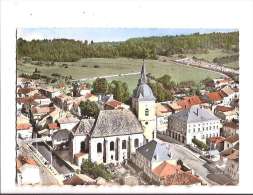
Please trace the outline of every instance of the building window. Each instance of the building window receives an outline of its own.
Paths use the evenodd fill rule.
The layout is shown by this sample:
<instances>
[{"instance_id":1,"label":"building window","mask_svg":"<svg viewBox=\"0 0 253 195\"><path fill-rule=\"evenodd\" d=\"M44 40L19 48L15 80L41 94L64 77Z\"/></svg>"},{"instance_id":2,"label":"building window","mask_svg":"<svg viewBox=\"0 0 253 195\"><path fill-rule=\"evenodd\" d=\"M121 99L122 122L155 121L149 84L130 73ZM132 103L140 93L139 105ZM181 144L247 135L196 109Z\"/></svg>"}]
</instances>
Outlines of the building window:
<instances>
[{"instance_id":1,"label":"building window","mask_svg":"<svg viewBox=\"0 0 253 195\"><path fill-rule=\"evenodd\" d=\"M145 125L148 125L148 122L145 122Z\"/></svg>"},{"instance_id":2,"label":"building window","mask_svg":"<svg viewBox=\"0 0 253 195\"><path fill-rule=\"evenodd\" d=\"M208 130L208 127L206 127L206 130Z\"/></svg>"},{"instance_id":3,"label":"building window","mask_svg":"<svg viewBox=\"0 0 253 195\"><path fill-rule=\"evenodd\" d=\"M211 126L210 125L209 130L211 130Z\"/></svg>"},{"instance_id":4,"label":"building window","mask_svg":"<svg viewBox=\"0 0 253 195\"><path fill-rule=\"evenodd\" d=\"M136 138L134 141L134 145L135 147L139 147L139 140Z\"/></svg>"},{"instance_id":5,"label":"building window","mask_svg":"<svg viewBox=\"0 0 253 195\"><path fill-rule=\"evenodd\" d=\"M122 149L126 149L126 140L123 140L122 143Z\"/></svg>"},{"instance_id":6,"label":"building window","mask_svg":"<svg viewBox=\"0 0 253 195\"><path fill-rule=\"evenodd\" d=\"M99 143L97 145L97 153L103 152L102 151L102 145L103 144Z\"/></svg>"},{"instance_id":7,"label":"building window","mask_svg":"<svg viewBox=\"0 0 253 195\"><path fill-rule=\"evenodd\" d=\"M148 116L149 114L149 109L147 107L145 110L145 116Z\"/></svg>"},{"instance_id":8,"label":"building window","mask_svg":"<svg viewBox=\"0 0 253 195\"><path fill-rule=\"evenodd\" d=\"M114 142L112 140L110 143L110 151L113 151L114 149Z\"/></svg>"},{"instance_id":9,"label":"building window","mask_svg":"<svg viewBox=\"0 0 253 195\"><path fill-rule=\"evenodd\" d=\"M113 155L111 155L111 160L113 160Z\"/></svg>"}]
</instances>

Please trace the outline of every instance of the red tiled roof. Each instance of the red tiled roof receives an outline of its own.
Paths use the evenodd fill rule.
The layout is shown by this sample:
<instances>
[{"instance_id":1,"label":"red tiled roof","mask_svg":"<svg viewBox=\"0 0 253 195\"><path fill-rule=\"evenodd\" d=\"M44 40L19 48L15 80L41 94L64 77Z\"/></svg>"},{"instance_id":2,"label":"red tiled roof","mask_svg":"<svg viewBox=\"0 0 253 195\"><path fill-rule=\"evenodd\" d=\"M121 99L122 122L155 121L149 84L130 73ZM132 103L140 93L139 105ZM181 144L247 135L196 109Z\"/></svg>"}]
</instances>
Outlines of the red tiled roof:
<instances>
[{"instance_id":1,"label":"red tiled roof","mask_svg":"<svg viewBox=\"0 0 253 195\"><path fill-rule=\"evenodd\" d=\"M108 101L104 104L108 106L109 106L113 108L116 108L122 104L122 103L116 100L110 100L112 101Z\"/></svg>"},{"instance_id":2,"label":"red tiled roof","mask_svg":"<svg viewBox=\"0 0 253 195\"><path fill-rule=\"evenodd\" d=\"M37 164L34 159L22 156L20 156L19 159L22 164L27 164L25 163L32 165L37 165Z\"/></svg>"},{"instance_id":3,"label":"red tiled roof","mask_svg":"<svg viewBox=\"0 0 253 195\"><path fill-rule=\"evenodd\" d=\"M215 110L218 111L222 112L226 112L234 110L235 109L231 107L221 106L216 106Z\"/></svg>"},{"instance_id":4,"label":"red tiled roof","mask_svg":"<svg viewBox=\"0 0 253 195\"><path fill-rule=\"evenodd\" d=\"M235 134L237 135L233 135L226 138L225 141L229 142L230 143L234 143L238 141L239 139L239 135Z\"/></svg>"},{"instance_id":5,"label":"red tiled roof","mask_svg":"<svg viewBox=\"0 0 253 195\"><path fill-rule=\"evenodd\" d=\"M181 100L177 101L177 104L181 106L183 108L188 108L194 105L197 105L202 103L202 102L198 96L192 96L188 97L184 97L183 100Z\"/></svg>"},{"instance_id":6,"label":"red tiled roof","mask_svg":"<svg viewBox=\"0 0 253 195\"><path fill-rule=\"evenodd\" d=\"M17 98L17 103L22 104L20 103L25 104L28 105L26 104L30 104L34 103L34 101L32 97L24 97L22 98Z\"/></svg>"},{"instance_id":7,"label":"red tiled roof","mask_svg":"<svg viewBox=\"0 0 253 195\"><path fill-rule=\"evenodd\" d=\"M181 172L180 167L181 166L176 166L168 163L165 161L158 166L151 171L156 175L160 177L163 177L175 174L176 173Z\"/></svg>"},{"instance_id":8,"label":"red tiled roof","mask_svg":"<svg viewBox=\"0 0 253 195\"><path fill-rule=\"evenodd\" d=\"M235 129L238 129L239 128L239 124L234 122L228 122L226 123L222 126L227 127Z\"/></svg>"},{"instance_id":9,"label":"red tiled roof","mask_svg":"<svg viewBox=\"0 0 253 195\"><path fill-rule=\"evenodd\" d=\"M83 185L87 183L84 181L79 177L75 175L74 176L70 178L63 181L64 185L75 185L73 186L78 185Z\"/></svg>"},{"instance_id":10,"label":"red tiled roof","mask_svg":"<svg viewBox=\"0 0 253 195\"><path fill-rule=\"evenodd\" d=\"M40 114L41 113L50 113L54 111L55 109L55 107L50 107L44 106L46 107L32 107L31 111L34 113Z\"/></svg>"},{"instance_id":11,"label":"red tiled roof","mask_svg":"<svg viewBox=\"0 0 253 195\"><path fill-rule=\"evenodd\" d=\"M214 101L218 101L223 99L222 95L218 92L210 92L212 93L208 93L207 95L209 99L209 100Z\"/></svg>"},{"instance_id":12,"label":"red tiled roof","mask_svg":"<svg viewBox=\"0 0 253 195\"><path fill-rule=\"evenodd\" d=\"M16 129L19 130L24 130L28 129L32 127L31 124L27 123L20 123L22 124L17 124Z\"/></svg>"},{"instance_id":13,"label":"red tiled roof","mask_svg":"<svg viewBox=\"0 0 253 195\"><path fill-rule=\"evenodd\" d=\"M57 123L50 123L49 125L48 123L48 128L51 129L58 129L59 127Z\"/></svg>"},{"instance_id":14,"label":"red tiled roof","mask_svg":"<svg viewBox=\"0 0 253 195\"><path fill-rule=\"evenodd\" d=\"M18 94L26 94L36 89L30 88L19 88L18 90Z\"/></svg>"},{"instance_id":15,"label":"red tiled roof","mask_svg":"<svg viewBox=\"0 0 253 195\"><path fill-rule=\"evenodd\" d=\"M197 177L191 174L192 173L185 172L181 172L179 173L178 173L165 177L164 182L165 185L191 185L199 183L201 183L201 180Z\"/></svg>"},{"instance_id":16,"label":"red tiled roof","mask_svg":"<svg viewBox=\"0 0 253 195\"><path fill-rule=\"evenodd\" d=\"M217 144L223 142L224 142L225 138L220 136L216 137L213 137L209 138L210 142L215 143L213 144Z\"/></svg>"}]
</instances>

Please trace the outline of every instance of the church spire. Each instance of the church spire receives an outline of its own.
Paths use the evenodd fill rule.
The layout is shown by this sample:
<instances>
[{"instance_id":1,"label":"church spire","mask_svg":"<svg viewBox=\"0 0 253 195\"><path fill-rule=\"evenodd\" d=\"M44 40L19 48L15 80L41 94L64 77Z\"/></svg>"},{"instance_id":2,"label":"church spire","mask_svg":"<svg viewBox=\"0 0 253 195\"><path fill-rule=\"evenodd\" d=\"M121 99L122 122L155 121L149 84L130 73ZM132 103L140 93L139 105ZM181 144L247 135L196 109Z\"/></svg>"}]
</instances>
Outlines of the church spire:
<instances>
[{"instance_id":1,"label":"church spire","mask_svg":"<svg viewBox=\"0 0 253 195\"><path fill-rule=\"evenodd\" d=\"M138 84L143 84L147 82L146 73L144 61L144 60L143 58L143 63L141 71L140 83Z\"/></svg>"}]
</instances>

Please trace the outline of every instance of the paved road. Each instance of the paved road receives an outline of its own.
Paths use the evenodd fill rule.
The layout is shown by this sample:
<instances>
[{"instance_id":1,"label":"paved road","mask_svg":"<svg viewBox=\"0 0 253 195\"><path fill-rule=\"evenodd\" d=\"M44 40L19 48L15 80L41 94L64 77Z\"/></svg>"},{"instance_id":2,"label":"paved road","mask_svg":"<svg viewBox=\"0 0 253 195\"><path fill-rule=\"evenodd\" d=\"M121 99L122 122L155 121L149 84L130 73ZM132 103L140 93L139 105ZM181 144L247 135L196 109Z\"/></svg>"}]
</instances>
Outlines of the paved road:
<instances>
[{"instance_id":1,"label":"paved road","mask_svg":"<svg viewBox=\"0 0 253 195\"><path fill-rule=\"evenodd\" d=\"M209 170L205 167L206 161L203 161L205 160L199 158L199 154L197 154L193 152L187 148L180 144L174 143L173 144L170 140L169 142L171 145L172 152L173 154L172 158L177 159L181 159L185 165L186 165L192 169L193 169L193 171L207 182L207 184L216 185L217 183L207 178L207 175L211 173L210 170ZM163 140L166 142L167 142L167 140ZM164 136L163 136L164 138L166 137Z\"/></svg>"}]
</instances>

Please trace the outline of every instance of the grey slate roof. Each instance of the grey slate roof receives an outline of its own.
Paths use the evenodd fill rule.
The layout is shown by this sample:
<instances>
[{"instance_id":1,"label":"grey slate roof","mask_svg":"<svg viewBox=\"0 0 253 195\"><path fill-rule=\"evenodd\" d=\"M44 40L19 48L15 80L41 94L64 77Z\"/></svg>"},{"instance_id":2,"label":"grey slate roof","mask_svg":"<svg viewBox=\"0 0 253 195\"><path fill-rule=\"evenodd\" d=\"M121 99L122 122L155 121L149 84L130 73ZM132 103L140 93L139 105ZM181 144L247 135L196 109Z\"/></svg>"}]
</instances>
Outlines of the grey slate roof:
<instances>
[{"instance_id":1,"label":"grey slate roof","mask_svg":"<svg viewBox=\"0 0 253 195\"><path fill-rule=\"evenodd\" d=\"M89 132L91 132L93 128L95 123L95 119L82 119L72 131L73 133L73 135L87 135L91 133Z\"/></svg>"},{"instance_id":2,"label":"grey slate roof","mask_svg":"<svg viewBox=\"0 0 253 195\"><path fill-rule=\"evenodd\" d=\"M169 147L164 143L160 143L154 140L152 140L146 144L138 148L137 147L137 152L138 152L144 156L144 157L150 161L162 161L171 159L171 155ZM155 158L156 155L156 160Z\"/></svg>"},{"instance_id":3,"label":"grey slate roof","mask_svg":"<svg viewBox=\"0 0 253 195\"><path fill-rule=\"evenodd\" d=\"M96 123L94 129L91 134L91 137L95 138L96 137L103 137L110 136L125 135L132 134L143 133L143 129L142 129L141 125L134 114L129 110L124 109L122 110L101 110L100 112Z\"/></svg>"},{"instance_id":4,"label":"grey slate roof","mask_svg":"<svg viewBox=\"0 0 253 195\"><path fill-rule=\"evenodd\" d=\"M170 117L179 119L180 120L190 123L193 122L199 122L213 120L219 120L219 118L217 117L210 111L197 105L196 105L182 111L176 113L170 116Z\"/></svg>"},{"instance_id":5,"label":"grey slate roof","mask_svg":"<svg viewBox=\"0 0 253 195\"><path fill-rule=\"evenodd\" d=\"M66 129L62 129L60 130L59 130L53 133L52 137L51 135L52 139L53 140L68 139L70 140L72 137L72 135L70 131Z\"/></svg>"},{"instance_id":6,"label":"grey slate roof","mask_svg":"<svg viewBox=\"0 0 253 195\"><path fill-rule=\"evenodd\" d=\"M139 99L140 100L155 100L155 98L153 94L152 90L149 86L149 85L145 83L141 83L143 84L140 84L137 88L135 92L135 97Z\"/></svg>"}]
</instances>

